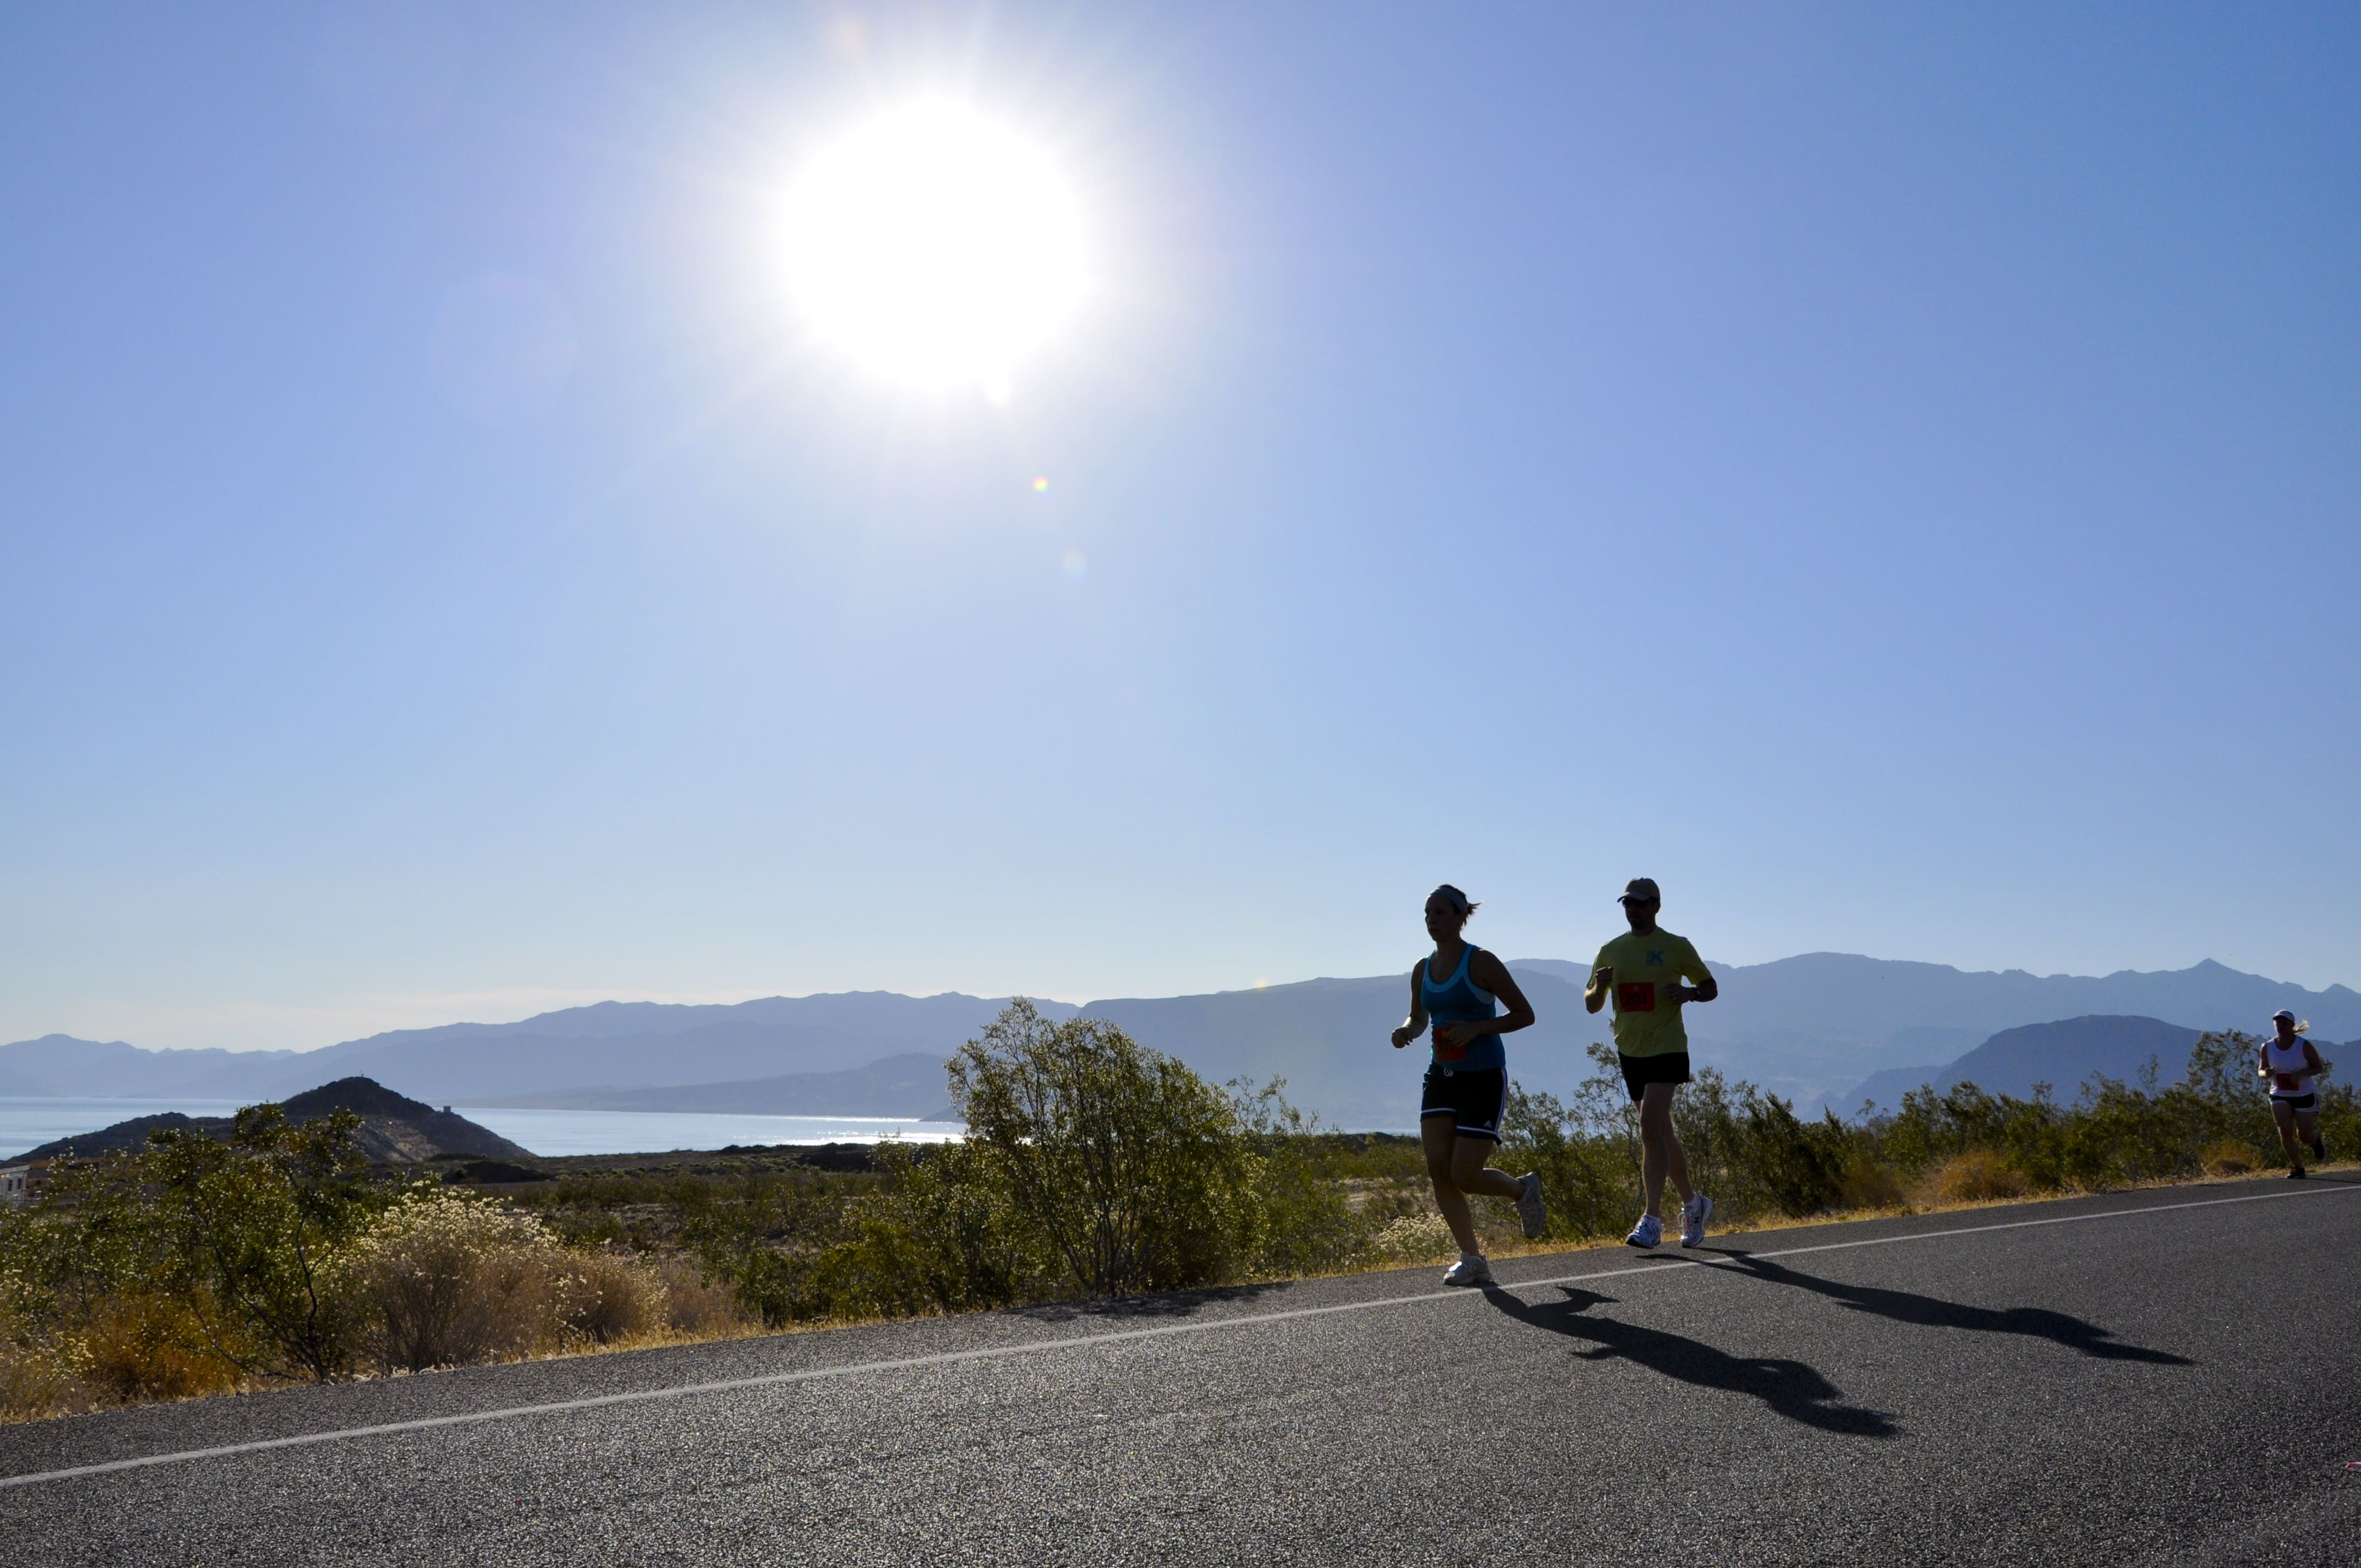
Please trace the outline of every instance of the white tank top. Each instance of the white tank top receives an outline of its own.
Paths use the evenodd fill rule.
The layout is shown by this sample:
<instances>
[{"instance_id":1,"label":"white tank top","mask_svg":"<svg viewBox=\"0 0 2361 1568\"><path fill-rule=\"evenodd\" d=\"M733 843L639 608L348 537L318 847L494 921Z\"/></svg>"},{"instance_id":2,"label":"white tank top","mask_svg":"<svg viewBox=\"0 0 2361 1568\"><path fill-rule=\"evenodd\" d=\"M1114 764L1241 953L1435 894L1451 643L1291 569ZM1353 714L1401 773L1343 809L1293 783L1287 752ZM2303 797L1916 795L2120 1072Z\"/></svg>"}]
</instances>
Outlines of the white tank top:
<instances>
[{"instance_id":1,"label":"white tank top","mask_svg":"<svg viewBox=\"0 0 2361 1568\"><path fill-rule=\"evenodd\" d=\"M2315 1081L2293 1076L2308 1069L2307 1048L2310 1042L2303 1036L2299 1036L2284 1047L2275 1037L2264 1043L2263 1053L2267 1069L2272 1074L2270 1094L2273 1099L2294 1099L2313 1092L2317 1086Z\"/></svg>"}]
</instances>

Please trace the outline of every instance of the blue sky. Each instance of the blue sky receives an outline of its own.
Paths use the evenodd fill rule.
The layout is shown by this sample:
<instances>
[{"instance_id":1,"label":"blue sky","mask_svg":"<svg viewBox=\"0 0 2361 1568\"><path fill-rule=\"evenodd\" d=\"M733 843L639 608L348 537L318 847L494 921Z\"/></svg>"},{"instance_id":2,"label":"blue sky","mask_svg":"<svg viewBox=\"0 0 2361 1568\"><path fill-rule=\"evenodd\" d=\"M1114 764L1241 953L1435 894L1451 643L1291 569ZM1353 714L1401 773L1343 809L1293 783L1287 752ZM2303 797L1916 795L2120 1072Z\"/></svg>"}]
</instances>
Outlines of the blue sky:
<instances>
[{"instance_id":1,"label":"blue sky","mask_svg":"<svg viewBox=\"0 0 2361 1568\"><path fill-rule=\"evenodd\" d=\"M2349 7L697 6L17 9L0 27L0 1039L59 1030L164 1045L283 1046L611 995L706 999L853 988L1147 995L1409 966L1425 889L1449 878L1487 902L1473 934L1513 956L1584 956L1617 926L1611 894L1632 873L1666 884L1666 923L1729 962L1828 948L2048 973L2224 962L2313 985L2358 981L2355 616L2361 21ZM1049 148L1070 171L1096 239L1099 293L1005 404L883 388L814 345L779 284L777 199L809 152L879 105L950 92Z\"/></svg>"}]
</instances>

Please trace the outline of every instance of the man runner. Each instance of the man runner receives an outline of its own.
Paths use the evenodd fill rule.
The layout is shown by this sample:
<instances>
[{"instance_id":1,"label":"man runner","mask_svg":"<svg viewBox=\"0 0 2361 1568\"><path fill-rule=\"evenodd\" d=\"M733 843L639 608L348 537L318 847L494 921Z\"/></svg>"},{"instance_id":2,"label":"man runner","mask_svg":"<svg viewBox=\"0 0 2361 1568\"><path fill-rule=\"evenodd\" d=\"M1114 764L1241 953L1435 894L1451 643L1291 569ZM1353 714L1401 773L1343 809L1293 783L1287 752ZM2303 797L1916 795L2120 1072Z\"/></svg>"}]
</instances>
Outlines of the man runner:
<instances>
[{"instance_id":1,"label":"man runner","mask_svg":"<svg viewBox=\"0 0 2361 1568\"><path fill-rule=\"evenodd\" d=\"M2308 1175L2302 1160L2302 1146L2307 1145L2316 1159L2325 1159L2324 1143L2319 1131L2319 1105L2316 1080L2329 1067L2304 1034L2306 1025L2284 1008L2273 1015L2274 1037L2263 1042L2258 1051L2257 1072L2268 1084L2275 1124L2290 1165L2289 1179L2304 1179Z\"/></svg>"},{"instance_id":2,"label":"man runner","mask_svg":"<svg viewBox=\"0 0 2361 1568\"><path fill-rule=\"evenodd\" d=\"M1627 1088L1640 1113L1645 1209L1626 1242L1634 1246L1653 1249L1662 1239L1661 1199L1667 1174L1682 1199L1680 1243L1688 1248L1701 1245L1713 1201L1692 1188L1683 1149L1674 1131L1672 1113L1675 1089L1692 1079L1681 1007L1688 1002L1710 1002L1718 996L1718 985L1687 939L1658 928L1661 893L1653 879L1634 878L1620 897L1631 930L1601 948L1584 994L1586 1010L1595 1015L1612 994L1614 1004L1612 1025Z\"/></svg>"},{"instance_id":3,"label":"man runner","mask_svg":"<svg viewBox=\"0 0 2361 1568\"><path fill-rule=\"evenodd\" d=\"M1465 942L1460 932L1477 905L1453 885L1436 887L1425 904L1424 922L1435 950L1415 965L1411 979L1411 1013L1391 1036L1392 1047L1400 1050L1432 1025L1433 1058L1424 1080L1420 1120L1422 1141L1436 1203L1461 1252L1458 1261L1444 1277L1447 1286L1489 1286L1495 1282L1474 1232L1468 1194L1483 1194L1512 1199L1528 1239L1541 1235L1546 1216L1537 1173L1514 1179L1487 1164L1498 1145L1507 1090L1504 1049L1499 1036L1534 1023L1533 1011L1500 959Z\"/></svg>"}]
</instances>

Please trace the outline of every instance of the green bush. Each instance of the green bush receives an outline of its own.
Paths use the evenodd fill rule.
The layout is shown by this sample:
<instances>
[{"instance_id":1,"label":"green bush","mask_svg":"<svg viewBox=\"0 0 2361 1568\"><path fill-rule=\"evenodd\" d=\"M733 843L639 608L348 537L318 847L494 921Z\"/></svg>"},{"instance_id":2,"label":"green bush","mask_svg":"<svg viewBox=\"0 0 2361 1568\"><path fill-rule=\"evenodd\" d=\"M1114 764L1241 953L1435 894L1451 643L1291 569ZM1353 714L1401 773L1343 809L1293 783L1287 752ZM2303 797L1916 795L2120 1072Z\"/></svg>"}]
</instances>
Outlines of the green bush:
<instances>
[{"instance_id":1,"label":"green bush","mask_svg":"<svg viewBox=\"0 0 2361 1568\"><path fill-rule=\"evenodd\" d=\"M1045 1236L1020 1219L1005 1163L978 1143L938 1145L922 1150L890 1145L881 1154L889 1186L863 1238L874 1267L906 1277L932 1310L953 1312L1009 1305L1047 1294L1058 1268Z\"/></svg>"},{"instance_id":2,"label":"green bush","mask_svg":"<svg viewBox=\"0 0 2361 1568\"><path fill-rule=\"evenodd\" d=\"M1173 1058L1142 1047L1109 1022L1082 1017L1053 1025L1020 998L951 1060L951 1094L973 1148L1018 1223L1045 1239L1075 1292L1109 1297L1207 1284L1246 1273L1260 1250L1259 1159L1249 1150L1236 1103Z\"/></svg>"},{"instance_id":3,"label":"green bush","mask_svg":"<svg viewBox=\"0 0 2361 1568\"><path fill-rule=\"evenodd\" d=\"M1251 1272L1261 1277L1299 1277L1345 1268L1368 1253L1378 1228L1389 1216L1355 1205L1345 1184L1334 1176L1318 1122L1285 1100L1285 1080L1275 1078L1259 1087L1241 1079L1228 1085L1236 1121L1256 1157L1252 1204L1259 1218L1259 1244Z\"/></svg>"},{"instance_id":4,"label":"green bush","mask_svg":"<svg viewBox=\"0 0 2361 1568\"><path fill-rule=\"evenodd\" d=\"M1775 1213L1805 1218L1842 1203L1849 1184L1861 1186L1862 1170L1872 1165L1860 1133L1830 1116L1809 1124L1796 1117L1790 1102L1708 1068L1675 1101L1675 1123L1694 1186L1715 1196L1718 1213L1731 1223ZM1503 1128L1502 1168L1539 1171L1551 1214L1551 1234L1569 1240L1620 1235L1631 1222L1642 1184L1638 1119L1611 1046L1590 1047L1594 1073L1581 1083L1571 1104L1512 1086Z\"/></svg>"},{"instance_id":5,"label":"green bush","mask_svg":"<svg viewBox=\"0 0 2361 1568\"><path fill-rule=\"evenodd\" d=\"M352 1142L359 1118L343 1110L301 1125L291 1124L276 1104L240 1109L226 1142L182 1132L157 1133L129 1174L153 1190L153 1229L165 1249L159 1284L187 1308L210 1352L245 1373L324 1381L346 1376L351 1368L355 1325L349 1305L328 1284L332 1258L379 1204L360 1176L366 1164Z\"/></svg>"},{"instance_id":6,"label":"green bush","mask_svg":"<svg viewBox=\"0 0 2361 1568\"><path fill-rule=\"evenodd\" d=\"M1593 1079L1572 1107L1549 1095L1511 1085L1502 1123L1503 1141L1497 1161L1505 1169L1537 1172L1541 1176L1551 1234L1563 1239L1588 1239L1617 1234L1629 1223L1632 1197L1639 1186L1636 1119L1589 1091Z\"/></svg>"}]
</instances>

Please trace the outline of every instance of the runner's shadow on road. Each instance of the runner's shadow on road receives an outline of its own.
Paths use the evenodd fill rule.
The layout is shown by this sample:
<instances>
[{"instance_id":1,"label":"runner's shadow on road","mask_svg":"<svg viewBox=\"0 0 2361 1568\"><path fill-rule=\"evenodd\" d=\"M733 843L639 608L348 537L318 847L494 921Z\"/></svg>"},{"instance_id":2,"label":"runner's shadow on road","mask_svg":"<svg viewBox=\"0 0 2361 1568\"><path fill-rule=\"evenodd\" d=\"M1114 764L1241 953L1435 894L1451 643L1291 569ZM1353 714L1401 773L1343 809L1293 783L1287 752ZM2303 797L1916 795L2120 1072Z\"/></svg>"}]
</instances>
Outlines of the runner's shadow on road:
<instances>
[{"instance_id":1,"label":"runner's shadow on road","mask_svg":"<svg viewBox=\"0 0 2361 1568\"><path fill-rule=\"evenodd\" d=\"M2166 1365L2192 1365L2186 1357L2115 1340L2111 1331L2086 1320L2048 1309L2026 1307L1993 1310L1902 1290L1843 1283L1812 1276L1764 1258L1725 1249L1708 1248L1729 1261L1719 1266L1772 1283L1793 1287L1836 1300L1846 1307L1915 1326L1948 1328L2042 1338L2095 1358L2136 1361Z\"/></svg>"},{"instance_id":2,"label":"runner's shadow on road","mask_svg":"<svg viewBox=\"0 0 2361 1568\"><path fill-rule=\"evenodd\" d=\"M1594 1345L1573 1354L1584 1360L1628 1359L1661 1375L1697 1386L1754 1397L1781 1416L1817 1429L1850 1436L1889 1438L1898 1431L1886 1414L1841 1403L1841 1392L1816 1369L1795 1360L1737 1357L1697 1340L1602 1316L1588 1316L1587 1309L1614 1299L1592 1292L1559 1286L1565 1299L1531 1304L1504 1289L1488 1287L1484 1296L1500 1312L1538 1328Z\"/></svg>"}]
</instances>

